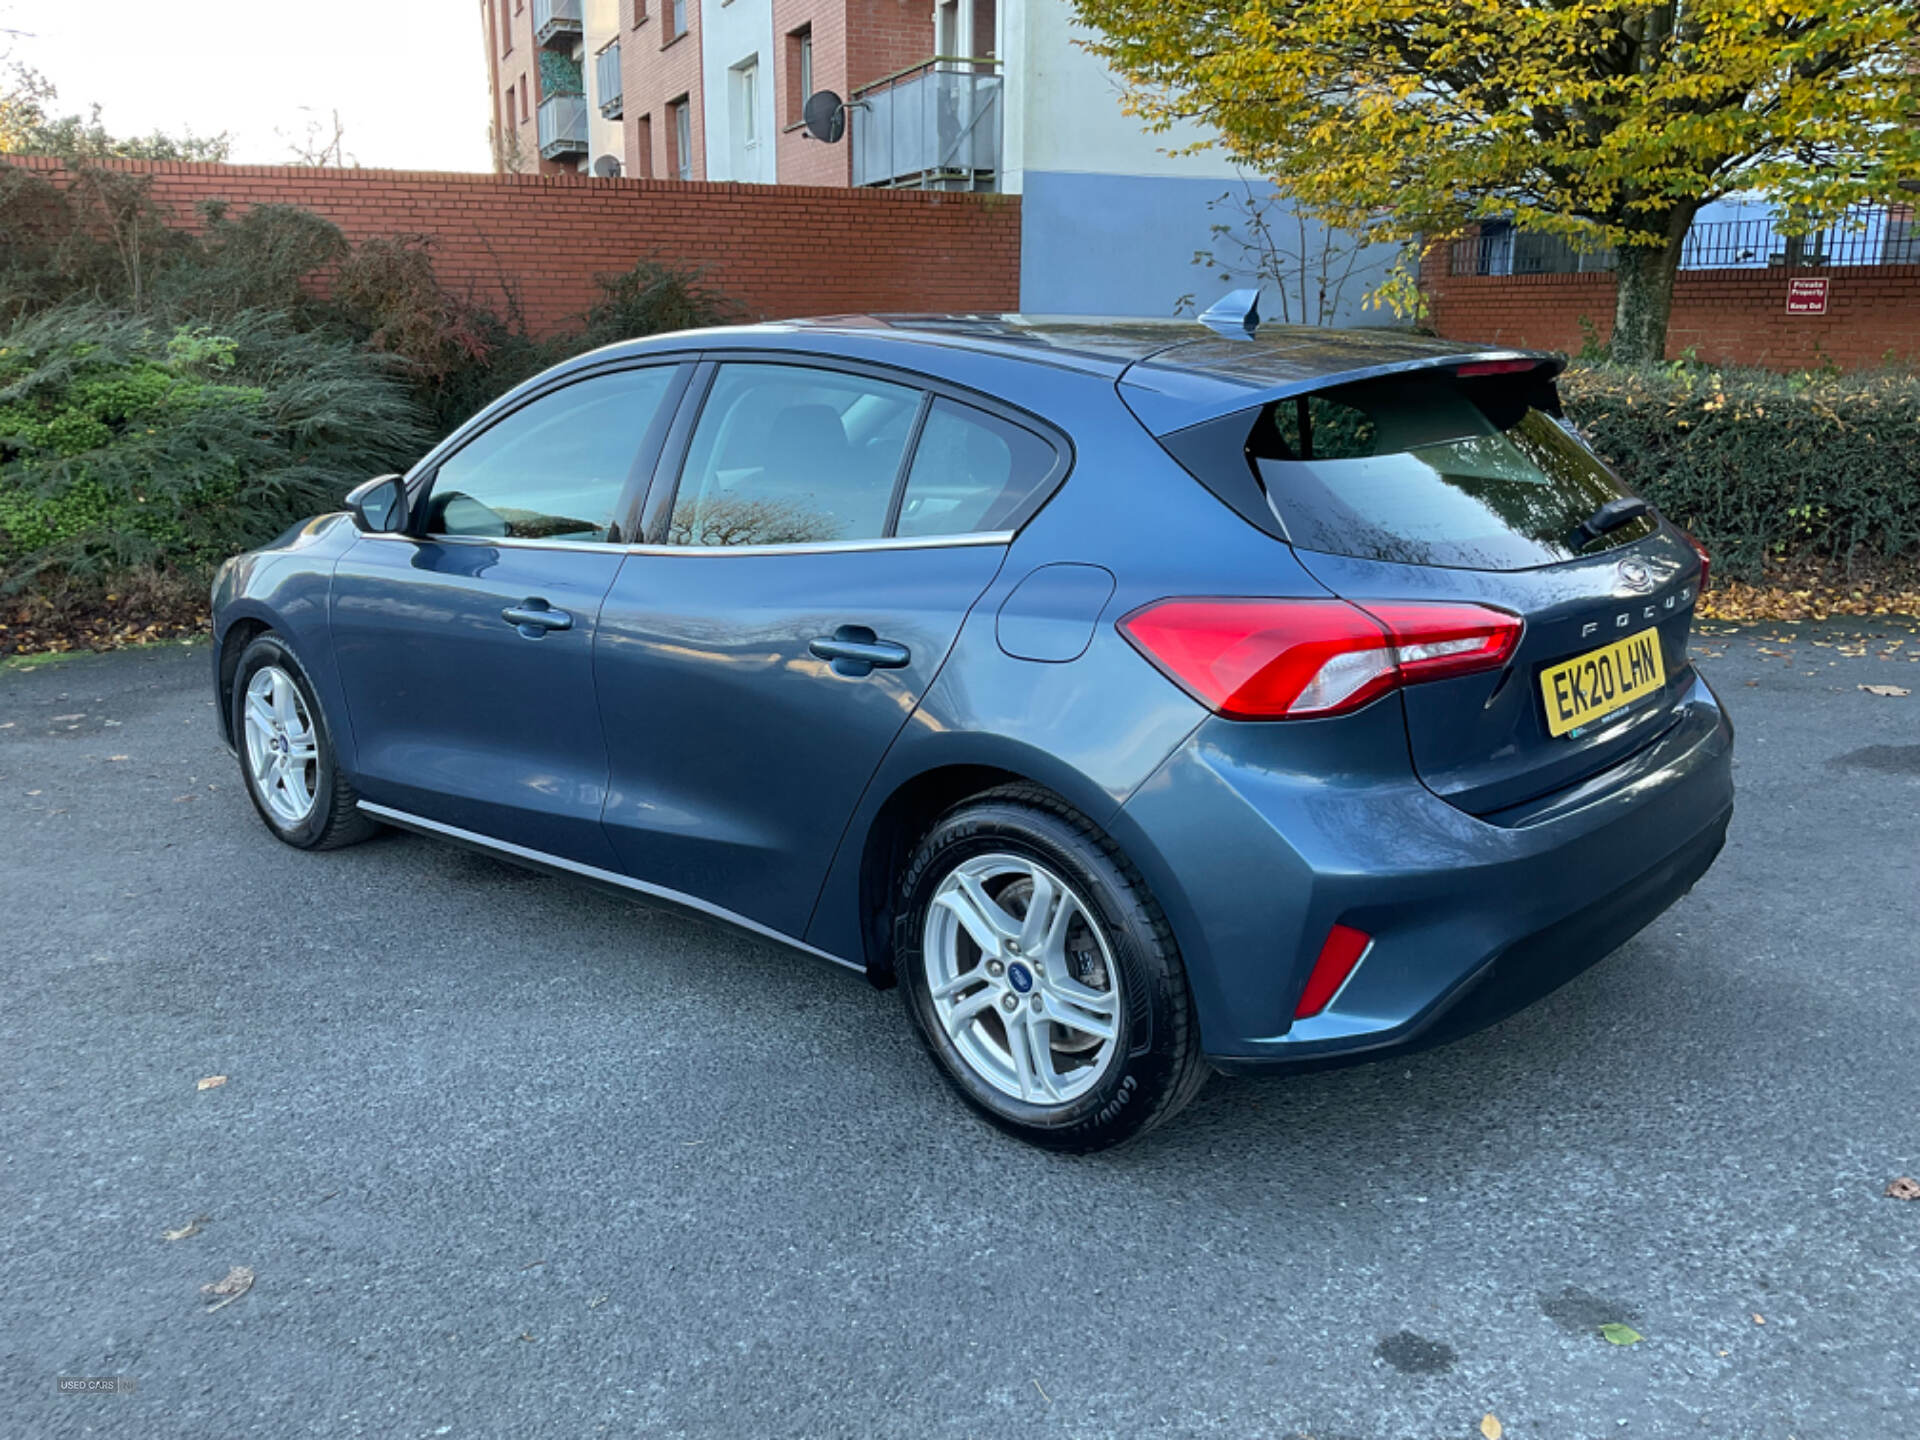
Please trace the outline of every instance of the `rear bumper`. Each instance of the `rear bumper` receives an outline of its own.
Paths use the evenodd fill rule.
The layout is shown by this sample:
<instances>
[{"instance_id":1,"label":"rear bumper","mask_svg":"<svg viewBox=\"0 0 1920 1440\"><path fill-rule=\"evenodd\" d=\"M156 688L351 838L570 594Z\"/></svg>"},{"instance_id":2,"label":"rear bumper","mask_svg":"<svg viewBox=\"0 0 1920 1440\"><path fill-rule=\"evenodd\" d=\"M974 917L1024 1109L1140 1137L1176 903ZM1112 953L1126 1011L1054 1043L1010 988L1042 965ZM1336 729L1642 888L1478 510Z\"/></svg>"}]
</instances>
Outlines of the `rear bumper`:
<instances>
[{"instance_id":1,"label":"rear bumper","mask_svg":"<svg viewBox=\"0 0 1920 1440\"><path fill-rule=\"evenodd\" d=\"M1244 1071L1332 1062L1378 1051L1441 1043L1509 1015L1606 956L1680 898L1707 871L1723 843L1732 808L1731 725L1704 682L1695 677L1665 735L1620 765L1546 801L1483 820L1448 805L1411 775L1357 774L1353 746L1390 754L1402 716L1385 703L1317 736L1307 727L1208 722L1123 808L1116 836L1162 899L1186 957L1208 1056L1221 1070ZM1336 921L1368 932L1374 946L1325 1012L1295 1023L1292 1012L1326 934ZM1375 734L1356 736L1351 722L1370 716Z\"/></svg>"}]
</instances>

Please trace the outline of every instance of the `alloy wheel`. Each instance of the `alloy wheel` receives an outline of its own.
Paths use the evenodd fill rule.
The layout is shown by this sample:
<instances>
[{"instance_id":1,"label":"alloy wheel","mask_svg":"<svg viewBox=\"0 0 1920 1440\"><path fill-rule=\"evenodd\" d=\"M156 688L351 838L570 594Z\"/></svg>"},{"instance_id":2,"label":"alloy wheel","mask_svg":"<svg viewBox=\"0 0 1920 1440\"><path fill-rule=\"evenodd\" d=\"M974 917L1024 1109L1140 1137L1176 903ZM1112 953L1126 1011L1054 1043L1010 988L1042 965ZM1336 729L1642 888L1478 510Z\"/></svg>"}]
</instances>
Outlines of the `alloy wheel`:
<instances>
[{"instance_id":1,"label":"alloy wheel","mask_svg":"<svg viewBox=\"0 0 1920 1440\"><path fill-rule=\"evenodd\" d=\"M318 780L318 742L309 712L294 680L283 668L269 664L256 671L247 688L243 710L245 747L249 773L260 799L279 824L289 827L301 824L314 810Z\"/></svg>"},{"instance_id":2,"label":"alloy wheel","mask_svg":"<svg viewBox=\"0 0 1920 1440\"><path fill-rule=\"evenodd\" d=\"M1106 939L1086 904L1055 872L1023 855L995 852L966 859L943 878L927 910L922 949L931 998L939 1022L970 1071L1003 1094L1033 1105L1059 1106L1086 1094L1108 1069L1117 1050L1121 999L1119 976Z\"/></svg>"}]
</instances>

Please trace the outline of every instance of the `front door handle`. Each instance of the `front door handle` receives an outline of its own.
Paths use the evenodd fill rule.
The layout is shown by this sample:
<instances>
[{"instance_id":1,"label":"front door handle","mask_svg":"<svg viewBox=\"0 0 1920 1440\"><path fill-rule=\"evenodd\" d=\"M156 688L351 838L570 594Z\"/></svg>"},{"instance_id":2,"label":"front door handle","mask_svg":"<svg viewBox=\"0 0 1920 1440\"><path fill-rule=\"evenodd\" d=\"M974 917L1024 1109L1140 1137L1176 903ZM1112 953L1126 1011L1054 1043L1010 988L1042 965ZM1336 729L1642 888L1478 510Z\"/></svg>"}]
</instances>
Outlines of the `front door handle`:
<instances>
[{"instance_id":1,"label":"front door handle","mask_svg":"<svg viewBox=\"0 0 1920 1440\"><path fill-rule=\"evenodd\" d=\"M501 612L501 620L516 627L522 635L528 638L537 638L549 631L570 629L574 622L570 613L553 608L544 598L530 597L519 605L506 607Z\"/></svg>"},{"instance_id":2,"label":"front door handle","mask_svg":"<svg viewBox=\"0 0 1920 1440\"><path fill-rule=\"evenodd\" d=\"M869 627L843 624L830 636L817 637L810 642L809 649L814 656L831 662L831 668L838 674L858 678L866 675L876 668L900 668L910 664L911 654L906 646L877 637Z\"/></svg>"}]
</instances>

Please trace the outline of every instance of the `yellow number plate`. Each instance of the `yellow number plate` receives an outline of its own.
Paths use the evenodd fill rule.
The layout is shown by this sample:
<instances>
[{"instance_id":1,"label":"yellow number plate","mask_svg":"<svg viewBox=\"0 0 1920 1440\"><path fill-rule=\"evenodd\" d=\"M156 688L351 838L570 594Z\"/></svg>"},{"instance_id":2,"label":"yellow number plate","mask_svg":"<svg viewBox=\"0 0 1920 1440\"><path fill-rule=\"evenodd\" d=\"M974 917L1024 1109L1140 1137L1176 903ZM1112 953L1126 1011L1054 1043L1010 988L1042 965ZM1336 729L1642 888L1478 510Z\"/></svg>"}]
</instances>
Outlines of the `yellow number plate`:
<instances>
[{"instance_id":1,"label":"yellow number plate","mask_svg":"<svg viewBox=\"0 0 1920 1440\"><path fill-rule=\"evenodd\" d=\"M1540 680L1550 734L1559 737L1664 687L1665 677L1658 632L1648 629L1542 671Z\"/></svg>"}]
</instances>

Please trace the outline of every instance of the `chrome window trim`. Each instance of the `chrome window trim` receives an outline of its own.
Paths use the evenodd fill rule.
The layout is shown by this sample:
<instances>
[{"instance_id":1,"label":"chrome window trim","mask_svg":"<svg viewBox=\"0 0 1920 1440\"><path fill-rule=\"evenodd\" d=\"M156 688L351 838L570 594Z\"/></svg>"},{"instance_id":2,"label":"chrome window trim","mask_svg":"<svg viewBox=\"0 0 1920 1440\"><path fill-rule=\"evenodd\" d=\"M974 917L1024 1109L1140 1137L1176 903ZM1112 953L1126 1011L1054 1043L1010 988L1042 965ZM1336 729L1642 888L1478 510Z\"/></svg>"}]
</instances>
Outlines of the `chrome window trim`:
<instances>
[{"instance_id":1,"label":"chrome window trim","mask_svg":"<svg viewBox=\"0 0 1920 1440\"><path fill-rule=\"evenodd\" d=\"M686 556L719 556L852 553L867 551L905 550L1010 544L1015 536L1013 531L971 532L950 535L901 537L879 537L859 540L704 546L660 544L636 544L626 547L633 554Z\"/></svg>"},{"instance_id":2,"label":"chrome window trim","mask_svg":"<svg viewBox=\"0 0 1920 1440\"><path fill-rule=\"evenodd\" d=\"M441 534L434 533L423 537L405 537L419 542L423 540L435 543L515 548L594 551L621 553L630 548L621 542L548 539L529 537L495 537Z\"/></svg>"},{"instance_id":3,"label":"chrome window trim","mask_svg":"<svg viewBox=\"0 0 1920 1440\"><path fill-rule=\"evenodd\" d=\"M999 545L1010 545L1016 532L998 531L931 536L877 538L866 540L810 542L727 546L706 546L578 541L530 538L445 535L416 536L400 532L363 532L361 538L404 541L416 545L430 543L524 549L569 550L667 556L731 556L856 553L867 551L908 550Z\"/></svg>"},{"instance_id":4,"label":"chrome window trim","mask_svg":"<svg viewBox=\"0 0 1920 1440\"><path fill-rule=\"evenodd\" d=\"M773 928L695 896L405 812L360 799L358 809L399 827L511 856L535 865L562 871L695 912L832 963L865 974L865 966L821 950Z\"/></svg>"}]
</instances>

